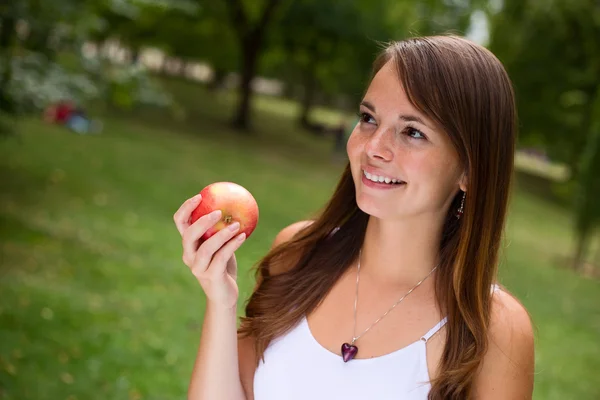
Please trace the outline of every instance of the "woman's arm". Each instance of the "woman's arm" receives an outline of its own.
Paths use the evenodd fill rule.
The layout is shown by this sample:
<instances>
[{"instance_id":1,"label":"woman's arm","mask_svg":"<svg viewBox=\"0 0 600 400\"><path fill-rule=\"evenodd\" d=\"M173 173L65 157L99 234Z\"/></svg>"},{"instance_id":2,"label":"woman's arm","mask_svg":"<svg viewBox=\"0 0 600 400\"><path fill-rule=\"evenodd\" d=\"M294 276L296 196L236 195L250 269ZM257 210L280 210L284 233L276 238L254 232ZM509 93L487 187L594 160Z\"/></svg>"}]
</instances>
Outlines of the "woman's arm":
<instances>
[{"instance_id":1,"label":"woman's arm","mask_svg":"<svg viewBox=\"0 0 600 400\"><path fill-rule=\"evenodd\" d=\"M222 215L218 210L201 217L190 225L190 215L202 200L199 194L185 201L174 215L174 221L182 239L183 261L197 279L206 296L206 306L199 347L188 390L188 399L193 400L246 400L239 376L237 348L237 318L236 311L239 293L237 285L237 263L234 253L245 240L244 234L238 235L239 224L235 223L219 231L206 240L201 239L204 233L218 222Z\"/></svg>"},{"instance_id":2,"label":"woman's arm","mask_svg":"<svg viewBox=\"0 0 600 400\"><path fill-rule=\"evenodd\" d=\"M236 308L221 308L208 303L203 323L199 348L188 391L188 400L220 399L227 400L246 400L238 369L237 319Z\"/></svg>"},{"instance_id":3,"label":"woman's arm","mask_svg":"<svg viewBox=\"0 0 600 400\"><path fill-rule=\"evenodd\" d=\"M534 335L531 320L525 308L511 295L502 291L496 291L493 297L488 349L484 357L483 364L475 381L475 399L502 400L509 399L513 400L532 399L534 380Z\"/></svg>"}]
</instances>

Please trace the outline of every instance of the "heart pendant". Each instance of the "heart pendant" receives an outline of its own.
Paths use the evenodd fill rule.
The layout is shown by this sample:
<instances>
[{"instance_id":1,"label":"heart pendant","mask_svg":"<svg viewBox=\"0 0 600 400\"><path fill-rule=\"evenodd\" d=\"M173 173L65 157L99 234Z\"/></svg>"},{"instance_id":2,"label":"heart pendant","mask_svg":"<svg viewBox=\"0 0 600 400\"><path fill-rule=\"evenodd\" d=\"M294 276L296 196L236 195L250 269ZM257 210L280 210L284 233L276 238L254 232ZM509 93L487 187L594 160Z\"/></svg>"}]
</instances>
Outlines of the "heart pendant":
<instances>
[{"instance_id":1,"label":"heart pendant","mask_svg":"<svg viewBox=\"0 0 600 400\"><path fill-rule=\"evenodd\" d=\"M341 351L344 362L347 362L354 358L358 351L358 349L356 346L348 344L349 343L344 343L341 348Z\"/></svg>"}]
</instances>

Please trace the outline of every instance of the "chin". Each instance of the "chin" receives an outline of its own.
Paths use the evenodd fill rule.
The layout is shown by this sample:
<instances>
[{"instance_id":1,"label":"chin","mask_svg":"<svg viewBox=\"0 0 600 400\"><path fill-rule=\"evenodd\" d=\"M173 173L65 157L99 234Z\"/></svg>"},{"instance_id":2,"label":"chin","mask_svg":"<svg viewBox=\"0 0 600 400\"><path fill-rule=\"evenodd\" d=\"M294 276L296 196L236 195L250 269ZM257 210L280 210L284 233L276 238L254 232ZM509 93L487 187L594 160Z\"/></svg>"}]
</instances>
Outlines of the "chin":
<instances>
[{"instance_id":1,"label":"chin","mask_svg":"<svg viewBox=\"0 0 600 400\"><path fill-rule=\"evenodd\" d=\"M357 196L356 200L358 208L362 211L370 216L382 219L386 216L392 215L390 212L382 208L380 204L375 204L377 203L376 199L362 197L360 193L357 192Z\"/></svg>"}]
</instances>

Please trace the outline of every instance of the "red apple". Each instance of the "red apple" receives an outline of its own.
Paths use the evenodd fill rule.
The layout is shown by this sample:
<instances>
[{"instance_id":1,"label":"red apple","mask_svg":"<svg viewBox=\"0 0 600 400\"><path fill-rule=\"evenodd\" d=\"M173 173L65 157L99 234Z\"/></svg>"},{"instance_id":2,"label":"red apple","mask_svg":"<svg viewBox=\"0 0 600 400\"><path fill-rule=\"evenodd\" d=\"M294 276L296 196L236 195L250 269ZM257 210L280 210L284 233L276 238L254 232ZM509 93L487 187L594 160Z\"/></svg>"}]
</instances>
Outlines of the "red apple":
<instances>
[{"instance_id":1,"label":"red apple","mask_svg":"<svg viewBox=\"0 0 600 400\"><path fill-rule=\"evenodd\" d=\"M190 223L193 223L202 216L218 209L222 212L220 221L206 231L201 238L202 241L206 240L222 229L235 222L240 222L240 228L237 233L245 233L247 239L251 234L257 225L259 212L257 202L249 191L243 187L235 183L229 182L217 182L207 186L200 191L202 198L200 203L192 213Z\"/></svg>"}]
</instances>

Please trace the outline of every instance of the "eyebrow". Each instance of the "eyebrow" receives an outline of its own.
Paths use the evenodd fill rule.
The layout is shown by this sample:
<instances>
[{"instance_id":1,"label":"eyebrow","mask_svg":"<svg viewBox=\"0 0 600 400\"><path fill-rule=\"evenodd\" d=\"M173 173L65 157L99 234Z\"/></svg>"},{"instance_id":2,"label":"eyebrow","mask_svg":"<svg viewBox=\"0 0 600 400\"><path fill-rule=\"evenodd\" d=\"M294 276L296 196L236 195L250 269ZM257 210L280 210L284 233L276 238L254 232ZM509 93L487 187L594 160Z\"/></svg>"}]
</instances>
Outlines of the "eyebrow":
<instances>
[{"instance_id":1,"label":"eyebrow","mask_svg":"<svg viewBox=\"0 0 600 400\"><path fill-rule=\"evenodd\" d=\"M401 114L398 118L406 122L416 122L428 127L428 125L419 117L415 115L407 115ZM367 101L362 101L360 104L375 113L376 112L375 107L374 105Z\"/></svg>"}]
</instances>

